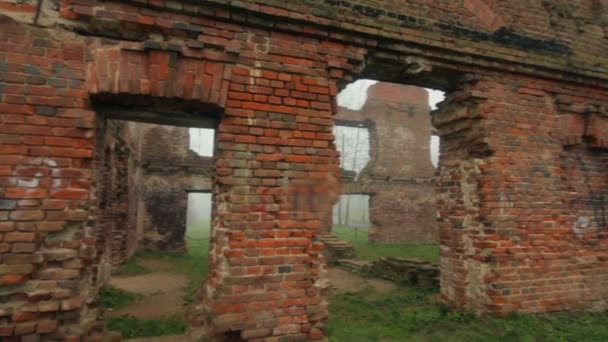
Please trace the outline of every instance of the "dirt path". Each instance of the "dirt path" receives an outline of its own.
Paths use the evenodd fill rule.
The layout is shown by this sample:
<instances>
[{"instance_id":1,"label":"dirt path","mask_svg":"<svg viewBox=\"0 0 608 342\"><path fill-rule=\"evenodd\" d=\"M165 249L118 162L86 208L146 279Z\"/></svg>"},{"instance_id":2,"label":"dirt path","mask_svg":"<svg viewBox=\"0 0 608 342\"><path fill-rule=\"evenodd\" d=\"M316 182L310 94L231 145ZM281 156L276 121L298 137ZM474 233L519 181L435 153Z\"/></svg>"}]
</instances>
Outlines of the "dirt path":
<instances>
[{"instance_id":1,"label":"dirt path","mask_svg":"<svg viewBox=\"0 0 608 342\"><path fill-rule=\"evenodd\" d=\"M156 319L177 314L183 314L185 310L184 302L183 298L184 294L184 290L188 285L188 279L185 275L173 272L171 263L163 260L153 259L143 259L139 262L144 266L152 271L151 273L133 276L117 277L112 277L109 282L111 286L130 292L142 295L142 298L124 308L109 312L110 317L129 315L144 319Z\"/></svg>"},{"instance_id":2,"label":"dirt path","mask_svg":"<svg viewBox=\"0 0 608 342\"><path fill-rule=\"evenodd\" d=\"M398 288L394 283L382 279L372 278L365 278L357 274L335 267L328 267L328 275L331 286L339 293L346 292L359 292L364 290L369 287L375 288L377 292L382 293L390 292Z\"/></svg>"}]
</instances>

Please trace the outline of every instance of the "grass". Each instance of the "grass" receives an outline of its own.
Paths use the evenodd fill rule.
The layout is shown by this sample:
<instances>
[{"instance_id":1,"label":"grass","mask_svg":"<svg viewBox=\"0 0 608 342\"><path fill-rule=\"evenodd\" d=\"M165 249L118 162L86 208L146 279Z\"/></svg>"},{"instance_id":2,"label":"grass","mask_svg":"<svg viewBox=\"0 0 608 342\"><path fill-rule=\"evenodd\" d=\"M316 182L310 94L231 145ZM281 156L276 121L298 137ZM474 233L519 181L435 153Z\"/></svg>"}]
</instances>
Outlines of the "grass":
<instances>
[{"instance_id":1,"label":"grass","mask_svg":"<svg viewBox=\"0 0 608 342\"><path fill-rule=\"evenodd\" d=\"M437 301L437 294L423 289L401 287L393 292L381 293L369 288L362 292L337 294L329 298L330 308L330 318L326 331L330 342L405 341L491 342L506 341L591 341L608 341L608 330L604 325L608 320L608 313L564 313L532 316L516 315L506 318L478 317L474 315L452 312ZM191 282L184 292L186 300L193 301L196 291L208 273L207 253L209 248L208 225L202 224L190 228L187 234L188 254L168 253L156 251L144 251L137 254L131 262L135 264L142 258L158 258L173 262L175 272L186 274ZM186 323L182 314L158 320L145 320L130 316L109 318L108 329L121 331L124 338L147 337L180 334L186 330ZM367 245L367 231L359 231L355 240L353 230L337 229L337 234L354 243L361 258L371 259L383 256L400 256L415 257L432 261L438 261L438 247L432 245L414 246L410 245L390 246ZM122 307L137 299L137 295L107 287L102 293L102 300L107 307L116 308ZM129 266L127 273L140 270L135 266Z\"/></svg>"},{"instance_id":2,"label":"grass","mask_svg":"<svg viewBox=\"0 0 608 342\"><path fill-rule=\"evenodd\" d=\"M129 261L114 271L112 275L123 276L133 276L147 273L151 271L139 264L140 260L148 258L165 260L171 263L175 272L185 274L189 280L189 285L184 291L184 301L191 304L194 300L197 292L209 271L208 259L209 241L209 222L203 222L188 227L186 237L188 253L171 253L155 250L145 250L137 252ZM165 318L153 320L137 318L132 316L117 317L109 318L107 326L109 330L120 331L124 338L147 337L180 334L184 333L186 328L185 318L181 315L177 315ZM106 307L116 309L126 306L138 298L137 295L113 288L107 287L101 295L102 301Z\"/></svg>"},{"instance_id":3,"label":"grass","mask_svg":"<svg viewBox=\"0 0 608 342\"><path fill-rule=\"evenodd\" d=\"M391 245L387 245L369 244L368 239L368 230L359 228L334 227L333 232L343 240L351 242L354 246L356 250L357 258L365 260L375 260L384 257L399 257L418 258L427 261L439 263L439 246L436 244L413 244Z\"/></svg>"},{"instance_id":4,"label":"grass","mask_svg":"<svg viewBox=\"0 0 608 342\"><path fill-rule=\"evenodd\" d=\"M178 270L189 276L189 287L186 292L185 296L185 300L190 303L194 300L197 291L209 273L209 262L208 258L209 246L209 240L210 222L202 222L188 227L186 239L189 257L189 261L184 263Z\"/></svg>"},{"instance_id":5,"label":"grass","mask_svg":"<svg viewBox=\"0 0 608 342\"><path fill-rule=\"evenodd\" d=\"M140 295L115 288L116 287L107 286L102 288L99 295L101 304L106 308L115 309L119 309L127 306L141 297Z\"/></svg>"},{"instance_id":6,"label":"grass","mask_svg":"<svg viewBox=\"0 0 608 342\"><path fill-rule=\"evenodd\" d=\"M330 319L327 329L328 340L333 342L350 341L354 342L379 341L443 341L456 342L489 341L608 341L608 330L604 327L608 319L608 313L563 313L540 315L516 315L506 318L478 317L471 314L464 314L452 312L437 302L435 293L417 289L404 287L393 292L381 294L370 288L360 293L348 293L336 295L330 298Z\"/></svg>"},{"instance_id":7,"label":"grass","mask_svg":"<svg viewBox=\"0 0 608 342\"><path fill-rule=\"evenodd\" d=\"M183 317L177 316L156 320L142 319L131 316L121 317L109 318L107 325L109 330L120 331L122 334L123 338L150 337L168 335L175 335L184 333L186 329L186 323Z\"/></svg>"}]
</instances>

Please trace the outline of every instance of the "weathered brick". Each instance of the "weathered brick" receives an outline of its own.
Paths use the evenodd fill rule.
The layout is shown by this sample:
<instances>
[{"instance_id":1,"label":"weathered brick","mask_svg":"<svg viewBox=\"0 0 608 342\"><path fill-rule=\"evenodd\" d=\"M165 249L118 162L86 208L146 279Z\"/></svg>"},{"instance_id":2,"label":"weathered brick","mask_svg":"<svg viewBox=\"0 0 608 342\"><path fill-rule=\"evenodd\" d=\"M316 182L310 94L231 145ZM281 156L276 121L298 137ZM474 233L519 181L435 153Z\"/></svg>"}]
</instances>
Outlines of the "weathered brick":
<instances>
[{"instance_id":1,"label":"weathered brick","mask_svg":"<svg viewBox=\"0 0 608 342\"><path fill-rule=\"evenodd\" d=\"M602 34L595 29L580 30L580 22L590 27L598 26L595 3L575 3L577 18L570 18L542 2L517 3L468 0L459 2L405 1L316 2L293 8L279 2L251 0L224 4L168 2L94 3L66 0L59 5L58 14L78 25L93 20L115 23L103 29L113 40L96 39L77 33L66 39L52 24L43 32L30 25L31 16L13 14L36 12L31 2L0 2L11 19L0 22L0 32L8 34L0 64L0 133L17 137L1 144L0 168L2 189L19 187L35 191L7 191L17 199L43 198L41 209L34 204L1 209L0 220L14 223L21 234L39 230L46 244L12 242L11 253L30 254L43 247L88 250L94 238L82 233L105 223L97 208L101 160L94 160L93 149L102 138L95 129L94 99L113 96L122 101L133 95L157 97L150 105L166 100L202 102L221 112L213 189L218 209L216 222L227 235L214 240L217 265L226 257L236 264L269 262L267 272L276 272L283 238L305 239L286 252L304 255L288 265L298 271L260 279L212 270L208 285L236 282L241 295L232 297L228 289L218 287L206 308L223 307L225 312L199 312L198 322L214 316L210 331L240 331L256 335L242 326L260 326L255 313L270 309L262 306L240 315L241 303L254 297L282 308L297 306L298 314L280 317L264 326L276 334L268 340L322 339L321 325L327 314L316 291L310 301L284 300L291 293L282 287L319 276L322 263L318 254L302 251L320 226L319 203L330 203L340 192L335 183L340 171L332 131L337 85L376 71L386 80L444 87L450 91L447 101L433 114L435 126L442 138L442 162L437 171L438 225L441 235L443 300L454 307L503 314L511 310L534 312L605 307L603 236L600 210L605 190L605 167L601 155L608 146L604 113L607 99L603 85L608 74ZM121 260L136 248L129 234L120 233L130 209L137 206L120 196L107 199L114 211L106 212L117 224L106 237L118 241L102 252ZM296 235L271 237L262 260L254 247L237 248L230 233L263 230L268 222ZM169 216L164 208L182 207L183 188L168 195L149 195L145 204L156 229ZM494 276L506 270L550 286L534 287L534 301L518 292L528 289ZM68 277L60 285L77 289L91 272L53 272L43 268L41 277ZM12 172L28 164L54 170L52 174L17 176ZM56 330L58 322L52 314L27 339ZM164 232L152 243L177 249L182 240ZM140 28L165 34L164 40L141 43ZM127 162L116 154L107 163L128 174ZM165 163L164 175L172 178L181 172L174 161ZM404 212L407 201L376 198ZM0 334L14 335L14 323L4 322ZM61 168L82 169L84 175L62 174ZM282 191L303 200L294 206ZM528 259L527 270L513 265ZM245 194L232 193L239 187L249 187ZM99 27L83 25L94 36Z\"/></svg>"},{"instance_id":2,"label":"weathered brick","mask_svg":"<svg viewBox=\"0 0 608 342\"><path fill-rule=\"evenodd\" d=\"M38 323L36 332L40 334L45 334L50 333L56 330L58 326L58 321L49 319L43 319L38 322Z\"/></svg>"}]
</instances>

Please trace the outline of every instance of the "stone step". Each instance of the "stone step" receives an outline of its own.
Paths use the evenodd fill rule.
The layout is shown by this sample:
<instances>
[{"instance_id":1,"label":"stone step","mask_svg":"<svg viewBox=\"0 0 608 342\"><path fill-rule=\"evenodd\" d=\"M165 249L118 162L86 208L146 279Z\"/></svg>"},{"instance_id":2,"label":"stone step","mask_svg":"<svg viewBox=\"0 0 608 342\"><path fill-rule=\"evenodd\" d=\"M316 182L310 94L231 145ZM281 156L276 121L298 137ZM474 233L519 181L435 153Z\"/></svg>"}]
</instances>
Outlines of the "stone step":
<instances>
[{"instance_id":1,"label":"stone step","mask_svg":"<svg viewBox=\"0 0 608 342\"><path fill-rule=\"evenodd\" d=\"M342 259L337 262L339 266L345 269L355 272L361 272L363 269L371 264L371 262L355 259Z\"/></svg>"},{"instance_id":2,"label":"stone step","mask_svg":"<svg viewBox=\"0 0 608 342\"><path fill-rule=\"evenodd\" d=\"M348 242L342 240L334 234L324 234L318 236L318 239L325 244L324 254L326 255L328 262L332 263L338 260L343 259L352 259L356 257L354 246Z\"/></svg>"}]
</instances>

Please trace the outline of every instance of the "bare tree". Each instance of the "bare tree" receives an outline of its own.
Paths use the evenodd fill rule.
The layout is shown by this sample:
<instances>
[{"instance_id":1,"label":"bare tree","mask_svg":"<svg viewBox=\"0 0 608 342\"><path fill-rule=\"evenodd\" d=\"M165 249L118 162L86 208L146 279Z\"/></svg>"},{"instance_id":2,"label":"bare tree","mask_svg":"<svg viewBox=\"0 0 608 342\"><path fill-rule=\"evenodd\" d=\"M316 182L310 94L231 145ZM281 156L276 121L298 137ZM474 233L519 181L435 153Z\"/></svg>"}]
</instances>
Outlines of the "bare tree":
<instances>
[{"instance_id":1,"label":"bare tree","mask_svg":"<svg viewBox=\"0 0 608 342\"><path fill-rule=\"evenodd\" d=\"M355 171L357 179L361 171L369 160L369 134L365 128L356 127L336 126L335 129L336 141L339 142L337 147L341 154L341 167L346 170ZM348 226L350 222L351 202L352 196L346 196L346 201L340 200L337 205L338 223L340 226L344 225Z\"/></svg>"}]
</instances>

